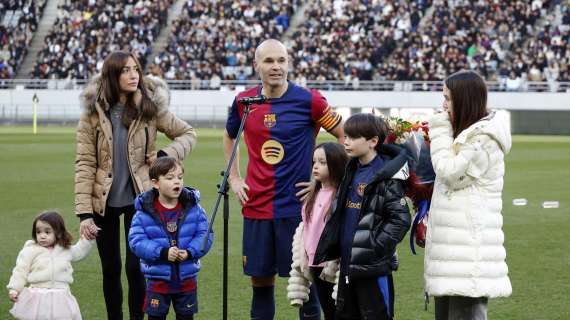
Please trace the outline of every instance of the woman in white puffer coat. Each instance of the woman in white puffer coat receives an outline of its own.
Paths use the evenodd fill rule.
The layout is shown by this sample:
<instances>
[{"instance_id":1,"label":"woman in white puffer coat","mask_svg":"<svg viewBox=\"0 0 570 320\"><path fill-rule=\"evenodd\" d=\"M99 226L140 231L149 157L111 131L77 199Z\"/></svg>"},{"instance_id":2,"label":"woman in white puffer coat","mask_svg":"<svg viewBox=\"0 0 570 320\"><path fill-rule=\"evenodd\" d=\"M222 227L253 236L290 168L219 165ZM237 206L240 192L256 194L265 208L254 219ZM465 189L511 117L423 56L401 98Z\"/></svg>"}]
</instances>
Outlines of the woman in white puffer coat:
<instances>
[{"instance_id":1,"label":"woman in white puffer coat","mask_svg":"<svg viewBox=\"0 0 570 320\"><path fill-rule=\"evenodd\" d=\"M436 175L427 232L424 265L425 290L428 294L435 297L435 319L487 319L487 298L508 297L512 291L506 260L506 251L503 245L504 241L502 208L503 177L505 173L504 157L511 149L511 139L508 121L499 114L486 110L487 90L483 79L472 71L461 71L450 76L445 80L443 112L436 114L429 120L432 162Z\"/></svg>"}]
</instances>

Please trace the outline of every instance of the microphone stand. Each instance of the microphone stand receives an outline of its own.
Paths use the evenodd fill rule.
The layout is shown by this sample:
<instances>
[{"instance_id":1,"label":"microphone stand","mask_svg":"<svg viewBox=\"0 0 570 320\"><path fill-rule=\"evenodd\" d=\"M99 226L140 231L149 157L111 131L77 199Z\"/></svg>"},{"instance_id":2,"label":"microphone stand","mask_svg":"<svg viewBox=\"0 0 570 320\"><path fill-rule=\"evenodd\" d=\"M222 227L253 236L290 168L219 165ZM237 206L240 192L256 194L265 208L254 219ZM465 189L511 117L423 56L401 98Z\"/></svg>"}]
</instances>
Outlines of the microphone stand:
<instances>
[{"instance_id":1,"label":"microphone stand","mask_svg":"<svg viewBox=\"0 0 570 320\"><path fill-rule=\"evenodd\" d=\"M224 237L223 244L223 297L222 302L223 306L222 319L227 320L228 271L228 234L229 212L228 179L231 168L237 152L241 135L244 129L246 120L250 112L251 105L258 102L246 100L242 102L245 106L239 129L233 145L232 152L226 168L221 174L223 177L222 182L216 186L218 186L218 195L212 212L212 216L209 225L207 234L202 245L202 250L205 250L207 243L209 234L213 232L212 228L217 214L217 212L222 196L224 200L223 211L223 233Z\"/></svg>"}]
</instances>

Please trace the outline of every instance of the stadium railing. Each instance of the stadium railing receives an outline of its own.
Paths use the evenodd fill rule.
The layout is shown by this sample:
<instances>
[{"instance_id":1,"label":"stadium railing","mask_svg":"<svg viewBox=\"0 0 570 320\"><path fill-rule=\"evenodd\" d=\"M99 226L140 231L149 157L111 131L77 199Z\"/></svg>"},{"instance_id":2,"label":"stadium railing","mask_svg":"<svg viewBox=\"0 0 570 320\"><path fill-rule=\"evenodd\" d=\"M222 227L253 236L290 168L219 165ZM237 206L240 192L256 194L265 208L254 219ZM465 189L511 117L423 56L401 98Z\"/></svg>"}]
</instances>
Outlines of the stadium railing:
<instances>
[{"instance_id":1,"label":"stadium railing","mask_svg":"<svg viewBox=\"0 0 570 320\"><path fill-rule=\"evenodd\" d=\"M340 80L330 80L326 81L307 81L305 86L325 91L335 90L336 91L402 91L406 92L417 91L441 91L443 87L443 81L359 81L358 85L353 85L353 83ZM50 89L75 90L83 88L88 80L82 79L0 79L0 89ZM244 81L236 80L222 80L219 86L212 86L209 80L167 80L170 90L232 90L237 87L250 87L261 83L257 80L248 80ZM570 92L570 82L524 82L519 89L513 91L530 92ZM507 91L504 83L494 81L487 83L489 91Z\"/></svg>"}]
</instances>

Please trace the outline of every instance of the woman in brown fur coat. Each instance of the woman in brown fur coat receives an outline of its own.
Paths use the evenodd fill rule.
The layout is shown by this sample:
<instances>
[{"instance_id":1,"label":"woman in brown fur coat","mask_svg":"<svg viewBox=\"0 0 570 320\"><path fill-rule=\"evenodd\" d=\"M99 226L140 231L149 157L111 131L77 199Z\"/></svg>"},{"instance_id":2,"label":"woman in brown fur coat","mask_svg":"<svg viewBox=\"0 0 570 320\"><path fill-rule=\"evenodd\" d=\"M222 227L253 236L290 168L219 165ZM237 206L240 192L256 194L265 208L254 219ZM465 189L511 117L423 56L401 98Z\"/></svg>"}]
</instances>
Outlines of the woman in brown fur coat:
<instances>
[{"instance_id":1,"label":"woman in brown fur coat","mask_svg":"<svg viewBox=\"0 0 570 320\"><path fill-rule=\"evenodd\" d=\"M183 160L193 148L196 142L196 134L191 126L168 111L169 95L166 83L158 78L143 77L141 66L132 53L118 51L112 53L105 59L101 76L94 77L84 90L80 98L83 110L76 132L77 148L75 166L75 212L81 220L79 233L88 239L96 239L103 272L103 287L108 319L122 319L122 303L120 237L120 215L124 214L124 233L128 234L134 211L133 203L135 196L151 187L148 170L149 166L156 157L167 155ZM129 285L128 296L130 319L143 319L143 306L145 290L145 282L139 266L139 261L126 244L126 273ZM156 152L155 148L157 131L162 132L174 142Z\"/></svg>"}]
</instances>

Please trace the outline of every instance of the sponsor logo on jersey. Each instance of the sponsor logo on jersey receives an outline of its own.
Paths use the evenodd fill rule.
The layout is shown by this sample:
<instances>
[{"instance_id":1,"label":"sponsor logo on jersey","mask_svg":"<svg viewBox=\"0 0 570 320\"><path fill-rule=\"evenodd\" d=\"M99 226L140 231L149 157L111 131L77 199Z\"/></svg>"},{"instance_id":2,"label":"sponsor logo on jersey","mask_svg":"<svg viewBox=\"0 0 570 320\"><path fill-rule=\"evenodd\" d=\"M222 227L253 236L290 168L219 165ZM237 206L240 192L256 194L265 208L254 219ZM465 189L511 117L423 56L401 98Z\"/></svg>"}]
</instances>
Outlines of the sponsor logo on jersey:
<instances>
[{"instance_id":1,"label":"sponsor logo on jersey","mask_svg":"<svg viewBox=\"0 0 570 320\"><path fill-rule=\"evenodd\" d=\"M268 140L261 146L261 156L264 161L268 164L273 165L277 164L283 160L285 153L284 148L280 142L273 140Z\"/></svg>"}]
</instances>

